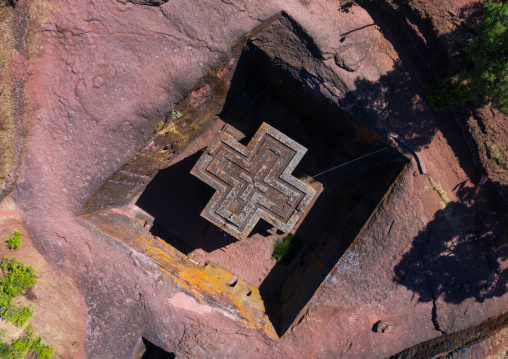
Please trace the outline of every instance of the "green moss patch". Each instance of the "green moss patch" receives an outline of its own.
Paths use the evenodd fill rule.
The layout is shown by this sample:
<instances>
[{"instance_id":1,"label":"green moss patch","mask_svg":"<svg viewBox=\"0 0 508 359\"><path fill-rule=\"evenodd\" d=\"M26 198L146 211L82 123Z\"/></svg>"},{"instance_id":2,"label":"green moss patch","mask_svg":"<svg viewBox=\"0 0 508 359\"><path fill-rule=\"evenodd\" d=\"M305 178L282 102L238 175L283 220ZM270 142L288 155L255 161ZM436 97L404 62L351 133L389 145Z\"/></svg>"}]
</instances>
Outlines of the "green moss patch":
<instances>
[{"instance_id":1,"label":"green moss patch","mask_svg":"<svg viewBox=\"0 0 508 359\"><path fill-rule=\"evenodd\" d=\"M290 263L296 256L302 247L304 242L297 236L295 234L289 233L281 240L277 240L274 244L274 250L272 256L272 258L276 260L276 263L285 265Z\"/></svg>"}]
</instances>

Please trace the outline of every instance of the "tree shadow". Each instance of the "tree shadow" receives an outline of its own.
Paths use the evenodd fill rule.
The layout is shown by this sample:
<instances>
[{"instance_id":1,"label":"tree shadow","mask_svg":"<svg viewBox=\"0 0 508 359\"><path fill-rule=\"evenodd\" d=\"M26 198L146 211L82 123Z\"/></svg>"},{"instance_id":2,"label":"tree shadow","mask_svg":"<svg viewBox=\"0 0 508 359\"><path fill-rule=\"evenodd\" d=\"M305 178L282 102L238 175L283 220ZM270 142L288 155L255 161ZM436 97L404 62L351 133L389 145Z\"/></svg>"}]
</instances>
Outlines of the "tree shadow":
<instances>
[{"instance_id":1,"label":"tree shadow","mask_svg":"<svg viewBox=\"0 0 508 359\"><path fill-rule=\"evenodd\" d=\"M508 226L501 211L489 208L481 199L488 189L483 187L460 188L460 183L457 191L460 201L449 203L435 214L434 218L414 239L411 248L394 268L394 281L401 284L418 294L420 302L435 301L438 297L449 303L460 303L472 297L480 303L490 298L503 296L507 291L508 269L504 263L508 258Z\"/></svg>"},{"instance_id":2,"label":"tree shadow","mask_svg":"<svg viewBox=\"0 0 508 359\"><path fill-rule=\"evenodd\" d=\"M353 110L353 115L374 127L395 132L409 141L417 148L420 149L429 144L437 131L434 115L423 99L423 87L415 80L411 74L402 64L398 64L394 70L382 76L376 81L371 81L361 78L357 79L354 83L355 90L347 93L344 100L344 104Z\"/></svg>"}]
</instances>

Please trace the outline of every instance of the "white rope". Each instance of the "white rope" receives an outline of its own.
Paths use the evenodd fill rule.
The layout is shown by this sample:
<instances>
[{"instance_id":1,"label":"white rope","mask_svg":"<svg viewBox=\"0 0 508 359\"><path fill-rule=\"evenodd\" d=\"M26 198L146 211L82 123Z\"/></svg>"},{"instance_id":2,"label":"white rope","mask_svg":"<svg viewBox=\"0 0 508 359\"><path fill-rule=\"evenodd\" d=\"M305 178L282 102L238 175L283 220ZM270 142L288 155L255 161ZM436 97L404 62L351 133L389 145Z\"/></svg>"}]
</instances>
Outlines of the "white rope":
<instances>
[{"instance_id":1,"label":"white rope","mask_svg":"<svg viewBox=\"0 0 508 359\"><path fill-rule=\"evenodd\" d=\"M322 172L316 175L312 176L314 178L328 172L338 168L346 165L364 158L370 156L374 154L385 150L390 148L392 147L385 147L385 148L360 157L332 168Z\"/></svg>"}]
</instances>

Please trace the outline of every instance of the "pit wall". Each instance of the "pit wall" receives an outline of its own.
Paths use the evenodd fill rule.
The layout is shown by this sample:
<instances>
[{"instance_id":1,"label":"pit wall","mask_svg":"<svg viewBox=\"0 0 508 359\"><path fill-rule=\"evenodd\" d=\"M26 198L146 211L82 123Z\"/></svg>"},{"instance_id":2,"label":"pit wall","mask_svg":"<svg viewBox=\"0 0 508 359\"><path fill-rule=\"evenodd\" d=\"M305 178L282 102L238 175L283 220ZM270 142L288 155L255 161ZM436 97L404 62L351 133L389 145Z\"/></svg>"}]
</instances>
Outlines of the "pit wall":
<instances>
[{"instance_id":1,"label":"pit wall","mask_svg":"<svg viewBox=\"0 0 508 359\"><path fill-rule=\"evenodd\" d=\"M265 314L265 308L258 289L240 278L235 278L234 274L227 270L212 263L208 263L202 267L194 263L183 254L161 240L151 236L144 227L125 216L106 209L82 216L81 218L92 224L98 230L118 240L125 248L134 252L139 263L148 271L157 276L161 276L179 290L193 297L199 302L225 311L230 315L234 316L241 325L250 328L259 330L268 337L278 338L272 324ZM232 284L236 279L236 285Z\"/></svg>"},{"instance_id":2,"label":"pit wall","mask_svg":"<svg viewBox=\"0 0 508 359\"><path fill-rule=\"evenodd\" d=\"M255 52L253 59L261 71L260 75L268 86L282 94L284 101L298 105L294 110L309 120L306 125L311 133L326 133L329 137L322 140L331 144L344 139L344 147L354 148L355 153L381 139L378 135L348 119L345 112L335 100L321 96L324 90L316 85L333 76L331 83L339 84L340 80L323 65L319 51L312 41L296 23L283 12L270 18L263 24L241 37L207 74L201 78L193 89L156 129L143 148L101 185L83 207L80 216L98 230L113 238L128 250L132 251L144 267L156 275L160 275L177 288L193 297L200 302L224 310L243 326L259 330L268 337L277 338L285 333L287 329L301 322L309 302L316 294L327 272L340 257L341 252L324 248L325 252L313 251L308 253L310 265L292 276L292 283L295 279L301 281L298 286L285 285L283 290L285 306L280 308L282 321L274 320L266 312L266 306L258 289L239 279L234 287L230 285L234 274L212 263L202 267L194 263L183 254L160 239L151 235L145 228L133 220L110 209L124 206L143 190L158 171L171 165L171 161L212 124L216 114L221 112L233 79L240 57L244 51L251 50ZM361 222L351 233L351 241L341 244L343 253L366 222ZM318 266L324 255L331 266ZM312 120L317 116L327 119L324 125ZM281 47L286 47L286 51L280 52Z\"/></svg>"},{"instance_id":3,"label":"pit wall","mask_svg":"<svg viewBox=\"0 0 508 359\"><path fill-rule=\"evenodd\" d=\"M301 323L313 306L319 306L319 299L317 295L326 284L326 278L333 277L336 270L336 264L346 251L354 251L357 240L362 237L362 233L379 210L388 199L395 188L409 172L411 168L411 162L407 161L396 178L371 212L366 220L362 221L362 225L356 224L346 227L325 229L322 234L317 235L313 245L305 254L301 261L304 265L296 268L285 281L280 293L281 307L281 315L280 332L284 333L293 329Z\"/></svg>"},{"instance_id":4,"label":"pit wall","mask_svg":"<svg viewBox=\"0 0 508 359\"><path fill-rule=\"evenodd\" d=\"M212 125L216 114L221 112L242 50L249 39L257 36L266 26L284 15L280 13L269 18L266 22L239 38L226 53L217 62L197 83L187 96L167 115L165 120L158 124L153 134L143 147L128 162L123 165L104 182L87 201L79 214L89 214L102 209L120 207L125 205L144 189L159 170L166 168L171 164L171 160L184 150L191 142Z\"/></svg>"},{"instance_id":5,"label":"pit wall","mask_svg":"<svg viewBox=\"0 0 508 359\"><path fill-rule=\"evenodd\" d=\"M348 115L348 109L342 108L338 100L322 95L328 91L322 87L326 83L334 84L340 87L341 81L323 65L319 50L313 45L311 40L300 34L306 46L298 46L296 36L299 32L299 28L280 37L280 30L273 25L248 44L247 55L252 67L258 69L258 75L270 92L286 103L293 113L297 113L309 132L321 139L326 148L337 148L355 158L363 154L376 143L384 142L380 136L371 130L360 125ZM356 193L346 194L351 198L372 195L376 202L367 209L361 206L353 206L354 210L346 217L331 215L326 228L317 228L311 246L282 285L276 304L270 304L269 314L280 336L299 324L307 312L313 298L320 289L324 280L344 253L354 244L356 239L375 213L379 205L383 203L392 191L394 186L406 173L411 163L395 150L389 150L400 157L400 164L393 164L393 172L380 179L386 182L382 190L372 193L368 185L356 189ZM281 23L289 29L295 25L288 19L282 19ZM284 46L273 45L282 40ZM292 47L292 51L287 51L287 47ZM362 113L357 108L354 113Z\"/></svg>"},{"instance_id":6,"label":"pit wall","mask_svg":"<svg viewBox=\"0 0 508 359\"><path fill-rule=\"evenodd\" d=\"M287 15L280 13L268 19L263 24L242 36L233 45L201 79L185 98L167 115L166 120L158 124L152 136L140 151L114 173L101 185L84 205L79 216L100 231L117 240L121 245L134 252L146 269L157 275L162 274L165 279L200 302L225 310L243 326L259 330L269 337L278 338L273 326L265 313L265 309L258 289L239 278L234 286L229 286L234 274L212 263L202 267L192 262L183 254L163 241L154 237L143 227L126 216L114 212L109 209L125 206L145 188L158 171L171 165L171 161L212 124L215 119L215 115L221 112L241 53L249 38L255 37L271 23Z\"/></svg>"}]
</instances>

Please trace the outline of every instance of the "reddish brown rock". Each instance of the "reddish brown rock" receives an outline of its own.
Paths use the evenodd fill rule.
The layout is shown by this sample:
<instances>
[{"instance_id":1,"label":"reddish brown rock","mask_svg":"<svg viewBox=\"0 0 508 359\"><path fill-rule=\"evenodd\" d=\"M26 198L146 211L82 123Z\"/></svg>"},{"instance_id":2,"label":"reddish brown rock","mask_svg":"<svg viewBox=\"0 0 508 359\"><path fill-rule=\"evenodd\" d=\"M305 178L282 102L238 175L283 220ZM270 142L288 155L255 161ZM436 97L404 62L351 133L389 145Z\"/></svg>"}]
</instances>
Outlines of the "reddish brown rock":
<instances>
[{"instance_id":1,"label":"reddish brown rock","mask_svg":"<svg viewBox=\"0 0 508 359\"><path fill-rule=\"evenodd\" d=\"M167 2L158 7L96 0L92 3L75 2L59 3L59 14L49 18L40 34L42 51L25 86L34 109L30 116L24 167L14 195L36 247L58 271L65 271L75 280L83 294L88 310L86 358L128 358L135 352L141 336L179 357L256 358L385 358L433 338L461 330L506 311L507 252L499 236L480 249L469 234L479 234L485 223L501 221L487 189L472 186L479 174L455 125L440 119L430 111L421 94L421 75L406 45L402 45L381 13L371 15L357 5L339 13L339 3L298 1L215 1ZM363 124L383 134L391 130L414 144L425 159L429 175L413 177L408 170L400 176L351 247L341 256L293 328L279 340L269 339L258 331L241 327L222 309L194 301L181 292L177 282L162 281L145 259L76 217L85 202L107 178L144 146L156 127L237 38L280 10L284 10L305 29L323 57L319 77L300 72L305 84ZM381 318L389 323L398 323L387 336L372 332L372 324ZM344 62L353 72L336 65L334 57L340 51ZM341 48L347 44L363 50L349 54ZM207 94L199 92L195 95L196 105ZM504 233L501 223L493 233ZM369 52L360 44L370 43Z\"/></svg>"}]
</instances>

